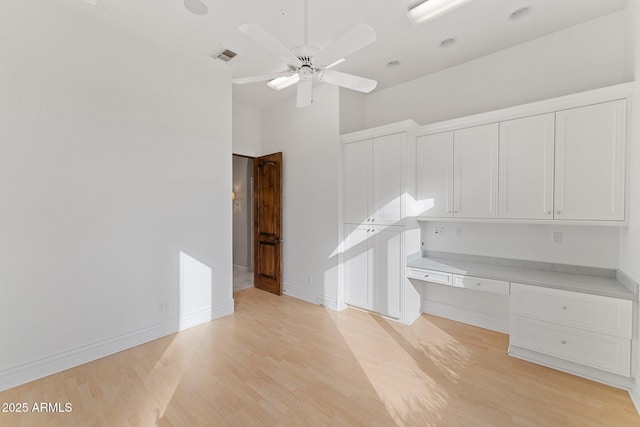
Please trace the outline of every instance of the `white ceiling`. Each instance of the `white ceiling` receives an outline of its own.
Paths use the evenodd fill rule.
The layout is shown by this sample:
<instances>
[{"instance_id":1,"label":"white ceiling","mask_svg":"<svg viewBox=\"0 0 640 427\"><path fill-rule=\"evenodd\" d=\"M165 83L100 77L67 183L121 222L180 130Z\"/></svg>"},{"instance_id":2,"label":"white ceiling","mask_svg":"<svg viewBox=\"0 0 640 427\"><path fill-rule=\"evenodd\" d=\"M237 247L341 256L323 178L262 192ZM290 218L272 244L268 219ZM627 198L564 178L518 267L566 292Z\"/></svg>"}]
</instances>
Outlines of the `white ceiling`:
<instances>
[{"instance_id":1,"label":"white ceiling","mask_svg":"<svg viewBox=\"0 0 640 427\"><path fill-rule=\"evenodd\" d=\"M436 20L422 25L412 25L406 14L409 4L415 4L416 0L309 0L309 43L320 49L359 23L364 22L374 28L377 34L377 42L353 55L334 69L378 80L379 90L480 57L624 8L627 0L475 0ZM227 65L233 77L270 73L284 70L283 64L247 39L236 27L244 23L254 23L261 26L289 48L303 44L303 0L201 0L210 8L206 16L194 16L183 7L183 0L97 0L99 5L93 6L80 0L57 0L63 3L161 44L195 57L206 58L217 48L226 47L239 55ZM296 93L293 87L277 93L263 83L234 86L234 100L259 108ZM508 20L512 12L524 6L531 6L532 12L520 20ZM452 37L457 39L456 45L446 48L440 47L440 41ZM394 59L401 62L398 68L389 68L386 64Z\"/></svg>"}]
</instances>

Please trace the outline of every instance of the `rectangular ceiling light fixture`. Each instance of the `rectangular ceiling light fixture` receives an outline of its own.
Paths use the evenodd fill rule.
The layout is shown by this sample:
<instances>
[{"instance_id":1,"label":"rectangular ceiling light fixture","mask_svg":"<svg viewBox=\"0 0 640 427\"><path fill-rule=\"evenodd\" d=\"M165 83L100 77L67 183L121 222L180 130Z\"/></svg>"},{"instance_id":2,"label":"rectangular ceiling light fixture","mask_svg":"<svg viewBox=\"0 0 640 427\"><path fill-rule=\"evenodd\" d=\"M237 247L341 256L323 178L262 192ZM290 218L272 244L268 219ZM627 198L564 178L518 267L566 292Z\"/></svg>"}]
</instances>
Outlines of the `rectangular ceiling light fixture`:
<instances>
[{"instance_id":1,"label":"rectangular ceiling light fixture","mask_svg":"<svg viewBox=\"0 0 640 427\"><path fill-rule=\"evenodd\" d=\"M408 14L411 20L416 24L435 19L467 3L472 0L427 0L416 5L409 9Z\"/></svg>"}]
</instances>

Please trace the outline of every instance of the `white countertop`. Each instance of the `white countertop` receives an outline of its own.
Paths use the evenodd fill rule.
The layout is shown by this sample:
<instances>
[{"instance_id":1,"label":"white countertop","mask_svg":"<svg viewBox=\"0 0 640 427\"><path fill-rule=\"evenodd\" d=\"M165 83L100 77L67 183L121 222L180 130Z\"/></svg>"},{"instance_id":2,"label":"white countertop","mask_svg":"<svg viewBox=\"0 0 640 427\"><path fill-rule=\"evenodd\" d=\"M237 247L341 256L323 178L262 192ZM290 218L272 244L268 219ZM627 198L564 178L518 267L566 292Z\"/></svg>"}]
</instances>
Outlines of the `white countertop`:
<instances>
[{"instance_id":1,"label":"white countertop","mask_svg":"<svg viewBox=\"0 0 640 427\"><path fill-rule=\"evenodd\" d=\"M484 278L500 280L538 286L592 294L629 300L637 300L636 296L620 282L614 278L600 277L578 274L574 274L522 267L498 265L487 263L473 262L461 260L430 257L423 257L407 261L407 266L463 275L478 276Z\"/></svg>"}]
</instances>

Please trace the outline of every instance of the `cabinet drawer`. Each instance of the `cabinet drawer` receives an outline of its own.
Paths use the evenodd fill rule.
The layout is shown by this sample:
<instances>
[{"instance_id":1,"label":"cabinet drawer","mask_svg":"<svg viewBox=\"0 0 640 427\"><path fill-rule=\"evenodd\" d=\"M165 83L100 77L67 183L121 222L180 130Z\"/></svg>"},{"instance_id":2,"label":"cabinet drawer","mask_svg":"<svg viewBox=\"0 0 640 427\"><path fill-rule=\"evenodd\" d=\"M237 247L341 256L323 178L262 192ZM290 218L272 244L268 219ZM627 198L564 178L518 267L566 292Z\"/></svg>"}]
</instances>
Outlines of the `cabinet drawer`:
<instances>
[{"instance_id":1,"label":"cabinet drawer","mask_svg":"<svg viewBox=\"0 0 640 427\"><path fill-rule=\"evenodd\" d=\"M542 321L515 316L511 316L510 329L510 344L535 351L628 377L630 373L631 340L587 331Z\"/></svg>"},{"instance_id":2,"label":"cabinet drawer","mask_svg":"<svg viewBox=\"0 0 640 427\"><path fill-rule=\"evenodd\" d=\"M631 339L632 323L632 302L627 300L540 287L513 283L512 282L510 304L512 314L543 320L611 335L627 339Z\"/></svg>"},{"instance_id":3,"label":"cabinet drawer","mask_svg":"<svg viewBox=\"0 0 640 427\"><path fill-rule=\"evenodd\" d=\"M436 283L448 285L452 285L452 275L448 273L417 268L409 267L407 270L407 277L420 280Z\"/></svg>"},{"instance_id":4,"label":"cabinet drawer","mask_svg":"<svg viewBox=\"0 0 640 427\"><path fill-rule=\"evenodd\" d=\"M508 295L509 293L509 283L510 282L483 278L473 276L453 275L453 286L493 293Z\"/></svg>"}]
</instances>

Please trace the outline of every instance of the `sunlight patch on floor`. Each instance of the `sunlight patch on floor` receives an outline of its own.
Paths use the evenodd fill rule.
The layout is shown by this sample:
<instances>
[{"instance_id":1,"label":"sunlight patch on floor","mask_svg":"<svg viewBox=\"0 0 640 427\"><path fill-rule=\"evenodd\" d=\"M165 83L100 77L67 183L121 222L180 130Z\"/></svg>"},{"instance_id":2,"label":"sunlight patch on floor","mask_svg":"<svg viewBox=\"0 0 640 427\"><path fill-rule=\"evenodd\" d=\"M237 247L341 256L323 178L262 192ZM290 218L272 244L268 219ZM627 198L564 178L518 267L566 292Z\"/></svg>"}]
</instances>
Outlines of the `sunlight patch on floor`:
<instances>
[{"instance_id":1,"label":"sunlight patch on floor","mask_svg":"<svg viewBox=\"0 0 640 427\"><path fill-rule=\"evenodd\" d=\"M439 426L442 419L440 413L456 398L447 391L448 386L459 381L471 356L471 352L451 336L423 318L419 318L414 325L419 332L412 331L408 327L374 315L358 313L370 317L367 321L374 333L363 334L352 329L349 321L343 322L341 317L332 318L336 327L349 347L354 357L381 401L398 426ZM418 339L419 334L428 334L428 341ZM395 372L393 376L388 376L389 368Z\"/></svg>"}]
</instances>

